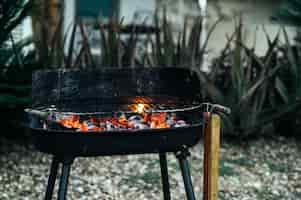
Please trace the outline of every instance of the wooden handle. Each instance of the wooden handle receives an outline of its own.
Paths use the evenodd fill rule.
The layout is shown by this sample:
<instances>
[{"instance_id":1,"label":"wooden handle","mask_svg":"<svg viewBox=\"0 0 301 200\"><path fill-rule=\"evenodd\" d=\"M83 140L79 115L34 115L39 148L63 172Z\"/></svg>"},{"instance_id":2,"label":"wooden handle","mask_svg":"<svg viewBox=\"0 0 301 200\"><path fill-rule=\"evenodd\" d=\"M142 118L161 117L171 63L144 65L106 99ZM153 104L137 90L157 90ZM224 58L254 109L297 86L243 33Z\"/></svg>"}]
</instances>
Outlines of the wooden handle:
<instances>
[{"instance_id":1,"label":"wooden handle","mask_svg":"<svg viewBox=\"0 0 301 200\"><path fill-rule=\"evenodd\" d=\"M217 114L204 113L204 116L206 121L204 133L204 180L203 185L204 183L203 199L206 200L217 200L218 196L218 172L219 160L220 138L220 118Z\"/></svg>"}]
</instances>

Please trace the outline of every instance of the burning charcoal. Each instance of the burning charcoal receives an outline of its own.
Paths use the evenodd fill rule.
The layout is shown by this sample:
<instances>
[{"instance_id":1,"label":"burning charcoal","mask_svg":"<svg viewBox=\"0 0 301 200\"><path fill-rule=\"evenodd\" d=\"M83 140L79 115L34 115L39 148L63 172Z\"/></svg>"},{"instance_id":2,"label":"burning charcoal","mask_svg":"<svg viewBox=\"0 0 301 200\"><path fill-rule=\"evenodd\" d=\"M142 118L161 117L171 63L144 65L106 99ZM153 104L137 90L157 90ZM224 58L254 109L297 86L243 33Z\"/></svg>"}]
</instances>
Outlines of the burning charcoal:
<instances>
[{"instance_id":1,"label":"burning charcoal","mask_svg":"<svg viewBox=\"0 0 301 200\"><path fill-rule=\"evenodd\" d=\"M159 112L161 113L152 113L151 117L150 118L150 127L153 128L169 128L170 126L170 125L166 123L166 121L167 117L166 119L167 114L163 112Z\"/></svg>"},{"instance_id":2,"label":"burning charcoal","mask_svg":"<svg viewBox=\"0 0 301 200\"><path fill-rule=\"evenodd\" d=\"M152 114L150 113L145 113L147 112L143 113L143 118L145 122L146 122L150 121L151 117Z\"/></svg>"},{"instance_id":3,"label":"burning charcoal","mask_svg":"<svg viewBox=\"0 0 301 200\"><path fill-rule=\"evenodd\" d=\"M147 125L147 124L139 122L134 122L133 124L133 128L136 129L146 129L150 127Z\"/></svg>"},{"instance_id":4,"label":"burning charcoal","mask_svg":"<svg viewBox=\"0 0 301 200\"><path fill-rule=\"evenodd\" d=\"M60 124L68 128L81 128L80 117L77 115L68 115L66 116L62 116L64 117L60 118Z\"/></svg>"},{"instance_id":5,"label":"burning charcoal","mask_svg":"<svg viewBox=\"0 0 301 200\"><path fill-rule=\"evenodd\" d=\"M188 124L183 120L179 120L176 122L177 123L172 126L175 128L188 126Z\"/></svg>"},{"instance_id":6,"label":"burning charcoal","mask_svg":"<svg viewBox=\"0 0 301 200\"><path fill-rule=\"evenodd\" d=\"M124 126L125 129L128 123L128 121L125 115L126 114L121 114L118 119L118 123L122 126Z\"/></svg>"},{"instance_id":7,"label":"burning charcoal","mask_svg":"<svg viewBox=\"0 0 301 200\"><path fill-rule=\"evenodd\" d=\"M143 116L138 115L134 115L130 117L128 123L128 127L131 128L139 129L148 128L148 127L143 118L141 117ZM145 127L146 125L147 127Z\"/></svg>"},{"instance_id":8,"label":"burning charcoal","mask_svg":"<svg viewBox=\"0 0 301 200\"><path fill-rule=\"evenodd\" d=\"M130 119L127 120L132 121L137 121L141 122L144 121L144 120L141 115L134 115L128 118Z\"/></svg>"},{"instance_id":9,"label":"burning charcoal","mask_svg":"<svg viewBox=\"0 0 301 200\"><path fill-rule=\"evenodd\" d=\"M85 121L80 124L80 129L79 127L76 131L80 132L95 131L101 131L101 130L100 128L96 126L92 123L89 121Z\"/></svg>"},{"instance_id":10,"label":"burning charcoal","mask_svg":"<svg viewBox=\"0 0 301 200\"><path fill-rule=\"evenodd\" d=\"M135 123L136 124L141 122L137 121L132 120L134 121L129 121L128 124L128 128L130 128L130 129L135 127Z\"/></svg>"},{"instance_id":11,"label":"burning charcoal","mask_svg":"<svg viewBox=\"0 0 301 200\"><path fill-rule=\"evenodd\" d=\"M107 129L106 128L106 122L99 122L99 123L98 127L103 130Z\"/></svg>"},{"instance_id":12,"label":"burning charcoal","mask_svg":"<svg viewBox=\"0 0 301 200\"><path fill-rule=\"evenodd\" d=\"M80 124L80 130L85 132L88 131L88 127L86 123L84 122Z\"/></svg>"},{"instance_id":13,"label":"burning charcoal","mask_svg":"<svg viewBox=\"0 0 301 200\"><path fill-rule=\"evenodd\" d=\"M166 117L167 119L168 120L174 120L175 122L176 118L177 118L175 113L169 113L169 115L168 113Z\"/></svg>"},{"instance_id":14,"label":"burning charcoal","mask_svg":"<svg viewBox=\"0 0 301 200\"><path fill-rule=\"evenodd\" d=\"M150 127L145 124L136 124L134 128L137 129L147 129Z\"/></svg>"},{"instance_id":15,"label":"burning charcoal","mask_svg":"<svg viewBox=\"0 0 301 200\"><path fill-rule=\"evenodd\" d=\"M100 120L98 118L94 117L91 116L90 118L90 122L94 124L94 125L98 125L100 122Z\"/></svg>"},{"instance_id":16,"label":"burning charcoal","mask_svg":"<svg viewBox=\"0 0 301 200\"><path fill-rule=\"evenodd\" d=\"M175 113L171 113L167 115L166 120L166 124L171 125L169 126L173 126L176 122L176 114Z\"/></svg>"},{"instance_id":17,"label":"burning charcoal","mask_svg":"<svg viewBox=\"0 0 301 200\"><path fill-rule=\"evenodd\" d=\"M152 113L151 117L151 121L157 121L161 123L162 122L166 121L166 116L168 115L164 112L159 112L161 113Z\"/></svg>"},{"instance_id":18,"label":"burning charcoal","mask_svg":"<svg viewBox=\"0 0 301 200\"><path fill-rule=\"evenodd\" d=\"M109 130L114 130L115 128L115 127L111 122L107 121L106 124L106 130L111 131Z\"/></svg>"},{"instance_id":19,"label":"burning charcoal","mask_svg":"<svg viewBox=\"0 0 301 200\"><path fill-rule=\"evenodd\" d=\"M88 121L86 121L82 123L85 124L85 127L87 131L98 131L101 129L99 127L95 126L92 122Z\"/></svg>"},{"instance_id":20,"label":"burning charcoal","mask_svg":"<svg viewBox=\"0 0 301 200\"><path fill-rule=\"evenodd\" d=\"M170 125L164 122L165 123L161 123L155 122L153 121L152 123L151 121L150 128L170 128Z\"/></svg>"},{"instance_id":21,"label":"burning charcoal","mask_svg":"<svg viewBox=\"0 0 301 200\"><path fill-rule=\"evenodd\" d=\"M124 119L120 118L122 119L118 119L114 117L108 121L113 125L115 129L127 129L128 123L127 124L127 119Z\"/></svg>"},{"instance_id":22,"label":"burning charcoal","mask_svg":"<svg viewBox=\"0 0 301 200\"><path fill-rule=\"evenodd\" d=\"M175 120L171 119L167 119L166 121L166 125L167 124L171 126L172 126L177 122Z\"/></svg>"},{"instance_id":23,"label":"burning charcoal","mask_svg":"<svg viewBox=\"0 0 301 200\"><path fill-rule=\"evenodd\" d=\"M96 127L94 124L89 121L85 121L84 123L86 124L88 129L92 129L92 128Z\"/></svg>"}]
</instances>

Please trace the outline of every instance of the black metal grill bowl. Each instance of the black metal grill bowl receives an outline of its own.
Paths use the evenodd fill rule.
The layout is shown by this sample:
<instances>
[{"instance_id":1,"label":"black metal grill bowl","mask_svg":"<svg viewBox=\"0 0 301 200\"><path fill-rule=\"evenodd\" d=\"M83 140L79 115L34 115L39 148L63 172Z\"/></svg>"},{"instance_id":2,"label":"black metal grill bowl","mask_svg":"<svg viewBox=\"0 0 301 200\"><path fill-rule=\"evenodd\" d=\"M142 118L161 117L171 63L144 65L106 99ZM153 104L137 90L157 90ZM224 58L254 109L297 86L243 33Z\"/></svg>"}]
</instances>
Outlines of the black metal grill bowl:
<instances>
[{"instance_id":1,"label":"black metal grill bowl","mask_svg":"<svg viewBox=\"0 0 301 200\"><path fill-rule=\"evenodd\" d=\"M106 68L104 69L86 71L74 70L60 70L38 71L33 74L32 91L33 103L32 108L47 107L54 105L61 110L65 112L75 111L80 112L102 111L109 112L121 105L130 104L134 96L159 97L168 103L168 99L175 99L183 104L192 106L200 103L200 84L197 74L187 69L177 68L156 68L122 69ZM154 153L161 152L176 152L186 147L190 147L194 145L200 140L203 130L202 119L202 115L199 109L193 109L185 114L190 115L199 116L198 122L185 127L157 129L129 130L94 132L80 132L61 130L44 130L39 123L32 123L38 120L31 116L29 126L37 149L43 152L61 156L91 156L125 154ZM89 108L81 105L83 102L91 102ZM152 102L155 104L161 102Z\"/></svg>"}]
</instances>

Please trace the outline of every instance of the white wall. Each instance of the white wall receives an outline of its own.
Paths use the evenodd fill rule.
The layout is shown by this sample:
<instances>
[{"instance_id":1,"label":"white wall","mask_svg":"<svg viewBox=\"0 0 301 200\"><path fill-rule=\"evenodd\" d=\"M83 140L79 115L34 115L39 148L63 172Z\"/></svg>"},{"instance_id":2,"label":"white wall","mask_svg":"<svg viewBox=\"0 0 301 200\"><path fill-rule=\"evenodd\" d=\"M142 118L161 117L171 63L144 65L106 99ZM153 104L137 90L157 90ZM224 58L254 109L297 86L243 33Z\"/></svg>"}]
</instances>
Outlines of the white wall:
<instances>
[{"instance_id":1,"label":"white wall","mask_svg":"<svg viewBox=\"0 0 301 200\"><path fill-rule=\"evenodd\" d=\"M225 45L226 41L226 35L230 35L234 30L233 16L241 12L243 16L243 21L245 29L245 41L250 45L254 44L255 32L256 34L256 49L255 49L258 54L263 55L267 48L267 45L262 27L264 25L268 33L271 37L275 36L281 27L280 25L271 22L270 18L280 5L281 0L269 0L261 1L255 0L251 1L229 0L225 1L219 0L209 1L207 13L208 13L207 22L208 20L208 26L212 25L221 15L227 18L223 20L217 27L213 33L211 39L209 43L209 48L215 56L216 56ZM288 32L291 40L293 39L295 34L295 27L287 27Z\"/></svg>"},{"instance_id":2,"label":"white wall","mask_svg":"<svg viewBox=\"0 0 301 200\"><path fill-rule=\"evenodd\" d=\"M27 17L23 22L21 25L23 30L22 33L23 31L22 37L24 38L31 37L32 35L32 25L31 18L29 17Z\"/></svg>"},{"instance_id":3,"label":"white wall","mask_svg":"<svg viewBox=\"0 0 301 200\"><path fill-rule=\"evenodd\" d=\"M65 0L64 3L64 18L63 31L63 35L67 34L68 37L67 38L66 42L64 46L65 49L64 50L66 54L68 51L69 43L69 39L71 36L72 27L73 27L75 21L76 11L76 0Z\"/></svg>"},{"instance_id":4,"label":"white wall","mask_svg":"<svg viewBox=\"0 0 301 200\"><path fill-rule=\"evenodd\" d=\"M157 0L157 7L160 12L164 8L166 8L168 21L172 23L174 31L179 32L177 31L182 31L184 22L186 19L188 23L188 26L193 25L189 23L192 22L195 17L201 15L201 11L199 6L198 1L192 0ZM203 9L206 5L206 0L198 0L202 3Z\"/></svg>"},{"instance_id":5,"label":"white wall","mask_svg":"<svg viewBox=\"0 0 301 200\"><path fill-rule=\"evenodd\" d=\"M243 13L246 30L246 40L251 46L254 42L254 33L256 32L257 43L256 48L257 53L263 54L267 48L267 45L265 41L264 34L260 27L263 23L271 36L275 36L280 26L276 24L272 24L269 19L269 18L278 6L281 0L266 0L262 1L256 0L247 0L243 1L239 0L209 0L207 4L207 27L210 27L217 19L221 15L226 16L226 20L219 24L213 34L208 46L212 56L209 57L217 56L226 43L226 35L231 34L234 30L234 25L231 17L238 13ZM176 30L182 28L184 21L184 17L192 17L201 14L200 8L196 3L198 1L187 0L120 0L120 9L119 16L124 18L124 24L128 24L133 22L140 23L147 15L151 24L156 8L161 8L165 5L169 11L171 21L175 24ZM67 27L71 24L75 14L75 0L65 0L66 5L65 20L65 31L67 31ZM295 34L295 29L291 27L288 29L291 40ZM201 9L206 7L206 0L198 0ZM139 15L139 21L134 21L134 17L135 13Z\"/></svg>"},{"instance_id":6,"label":"white wall","mask_svg":"<svg viewBox=\"0 0 301 200\"><path fill-rule=\"evenodd\" d=\"M140 24L139 23L143 22L144 19L147 18L147 24L151 24L153 21L153 16L155 12L156 6L156 1L154 0L120 0L120 12L119 14L120 18L124 17L124 19L123 23L125 24L136 23ZM135 14L139 18L137 19L134 18Z\"/></svg>"},{"instance_id":7,"label":"white wall","mask_svg":"<svg viewBox=\"0 0 301 200\"><path fill-rule=\"evenodd\" d=\"M65 7L64 14L64 33L66 33L70 28L74 22L75 17L76 13L75 14L76 8L76 0L65 0L64 3L64 9Z\"/></svg>"}]
</instances>

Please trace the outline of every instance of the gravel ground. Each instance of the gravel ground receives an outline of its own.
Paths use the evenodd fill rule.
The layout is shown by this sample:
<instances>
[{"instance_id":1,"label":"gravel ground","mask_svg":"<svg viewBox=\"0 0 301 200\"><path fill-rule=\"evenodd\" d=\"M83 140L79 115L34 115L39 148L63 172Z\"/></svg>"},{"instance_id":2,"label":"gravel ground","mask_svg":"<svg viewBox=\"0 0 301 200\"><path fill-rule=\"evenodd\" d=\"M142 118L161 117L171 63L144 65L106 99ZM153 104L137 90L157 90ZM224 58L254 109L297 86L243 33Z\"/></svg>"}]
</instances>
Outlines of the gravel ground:
<instances>
[{"instance_id":1,"label":"gravel ground","mask_svg":"<svg viewBox=\"0 0 301 200\"><path fill-rule=\"evenodd\" d=\"M264 199L271 200L294 200L301 199L301 143L280 138L266 140L262 139L250 142L238 144L223 142L221 150L219 187L219 199L244 200ZM133 156L123 156L88 158L77 158L72 167L68 191L68 199L81 200L105 200L122 199L127 200L162 199L158 155L135 155ZM43 199L50 163L51 156L36 152L32 146L26 147L3 140L0 144L0 200L26 200ZM180 170L176 160L173 155L169 153L168 160L172 199L184 200L185 196ZM198 145L193 149L190 159L191 167L195 189L198 199L201 199L202 183L202 146Z\"/></svg>"}]
</instances>

